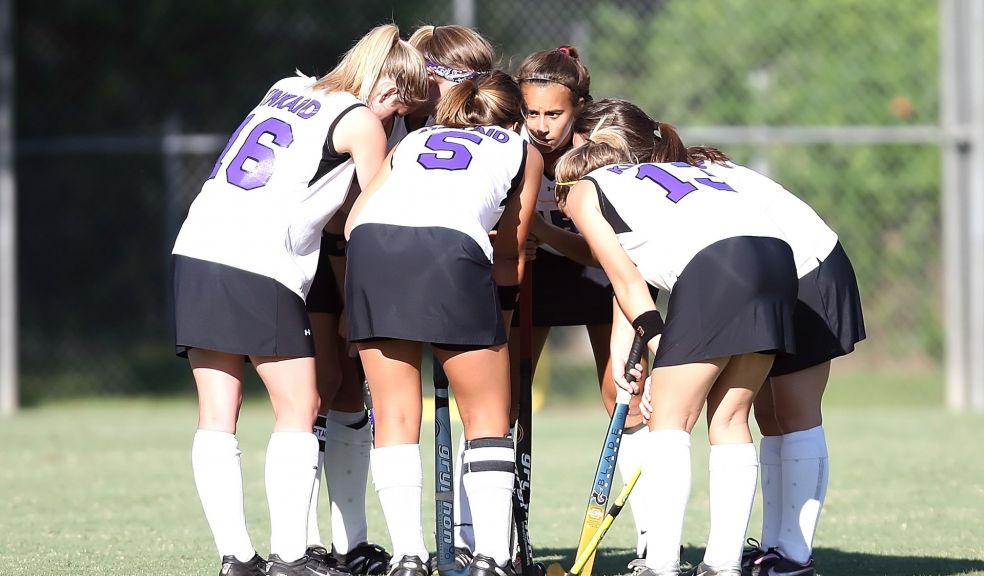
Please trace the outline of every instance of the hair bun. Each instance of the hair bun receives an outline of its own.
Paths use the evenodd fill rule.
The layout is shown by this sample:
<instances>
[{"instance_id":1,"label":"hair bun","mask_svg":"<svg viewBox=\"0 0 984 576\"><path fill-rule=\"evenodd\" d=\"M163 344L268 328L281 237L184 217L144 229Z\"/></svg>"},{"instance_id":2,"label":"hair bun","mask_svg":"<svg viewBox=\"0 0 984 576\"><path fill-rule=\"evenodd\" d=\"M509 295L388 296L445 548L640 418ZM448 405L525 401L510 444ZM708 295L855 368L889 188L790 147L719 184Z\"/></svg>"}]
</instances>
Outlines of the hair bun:
<instances>
[{"instance_id":1,"label":"hair bun","mask_svg":"<svg viewBox=\"0 0 984 576\"><path fill-rule=\"evenodd\" d=\"M560 52L574 59L578 59L579 55L577 51L573 46L567 45L562 45L555 50L558 52Z\"/></svg>"}]
</instances>

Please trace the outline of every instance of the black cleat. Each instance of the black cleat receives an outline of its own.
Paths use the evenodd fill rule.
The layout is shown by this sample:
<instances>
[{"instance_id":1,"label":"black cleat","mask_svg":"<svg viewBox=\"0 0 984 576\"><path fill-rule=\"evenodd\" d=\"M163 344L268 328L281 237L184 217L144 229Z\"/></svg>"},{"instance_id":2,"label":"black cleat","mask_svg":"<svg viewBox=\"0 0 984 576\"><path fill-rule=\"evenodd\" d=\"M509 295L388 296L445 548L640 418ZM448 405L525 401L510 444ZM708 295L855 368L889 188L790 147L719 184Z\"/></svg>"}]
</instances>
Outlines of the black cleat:
<instances>
[{"instance_id":1,"label":"black cleat","mask_svg":"<svg viewBox=\"0 0 984 576\"><path fill-rule=\"evenodd\" d=\"M307 554L292 562L286 562L280 559L278 555L271 554L267 563L267 569L266 576L351 576L350 572L342 566L332 557L326 553L324 557L314 556ZM311 547L316 548L324 549L320 547Z\"/></svg>"},{"instance_id":2,"label":"black cleat","mask_svg":"<svg viewBox=\"0 0 984 576\"><path fill-rule=\"evenodd\" d=\"M742 572L740 567L734 568L721 568L715 569L701 562L698 565L690 570L681 573L681 576L741 576Z\"/></svg>"},{"instance_id":3,"label":"black cleat","mask_svg":"<svg viewBox=\"0 0 984 576\"><path fill-rule=\"evenodd\" d=\"M473 554L468 548L455 546L453 550L454 567L449 572L462 574L466 572L473 558ZM431 556L429 563L432 574L438 572L438 558L435 556Z\"/></svg>"},{"instance_id":4,"label":"black cleat","mask_svg":"<svg viewBox=\"0 0 984 576\"><path fill-rule=\"evenodd\" d=\"M390 566L388 576L430 576L431 572L428 566L417 555L404 555L400 560Z\"/></svg>"},{"instance_id":5,"label":"black cleat","mask_svg":"<svg viewBox=\"0 0 984 576\"><path fill-rule=\"evenodd\" d=\"M234 555L227 555L222 557L222 562L220 572L220 576L265 576L265 569L266 561L255 552L253 558L246 562L239 561Z\"/></svg>"},{"instance_id":6,"label":"black cleat","mask_svg":"<svg viewBox=\"0 0 984 576\"><path fill-rule=\"evenodd\" d=\"M756 560L750 572L753 576L817 576L813 558L810 558L806 564L800 564L785 558L780 554L777 549L772 549Z\"/></svg>"},{"instance_id":7,"label":"black cleat","mask_svg":"<svg viewBox=\"0 0 984 576\"><path fill-rule=\"evenodd\" d=\"M346 554L341 554L333 551L334 557L353 574L361 576L378 576L387 574L392 559L390 554L381 546L364 542L354 547Z\"/></svg>"},{"instance_id":8,"label":"black cleat","mask_svg":"<svg viewBox=\"0 0 984 576\"><path fill-rule=\"evenodd\" d=\"M741 561L741 570L743 576L751 576L754 569L756 560L776 549L772 548L767 550L762 547L759 541L754 538L747 538L742 552Z\"/></svg>"},{"instance_id":9,"label":"black cleat","mask_svg":"<svg viewBox=\"0 0 984 576\"><path fill-rule=\"evenodd\" d=\"M494 559L484 555L479 554L474 556L468 568L467 576L517 576L516 570L512 567L512 562L507 562L506 566L501 566L496 563Z\"/></svg>"}]
</instances>

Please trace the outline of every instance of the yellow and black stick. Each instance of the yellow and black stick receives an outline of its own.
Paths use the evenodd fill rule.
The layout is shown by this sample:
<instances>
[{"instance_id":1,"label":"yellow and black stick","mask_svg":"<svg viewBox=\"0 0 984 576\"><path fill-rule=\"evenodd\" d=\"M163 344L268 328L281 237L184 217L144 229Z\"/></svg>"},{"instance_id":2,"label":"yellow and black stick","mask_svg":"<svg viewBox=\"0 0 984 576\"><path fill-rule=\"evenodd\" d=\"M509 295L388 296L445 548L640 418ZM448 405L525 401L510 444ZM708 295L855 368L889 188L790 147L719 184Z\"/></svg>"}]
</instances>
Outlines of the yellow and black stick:
<instances>
[{"instance_id":1,"label":"yellow and black stick","mask_svg":"<svg viewBox=\"0 0 984 576\"><path fill-rule=\"evenodd\" d=\"M570 571L565 571L559 563L552 563L547 570L547 576L579 576L584 567L593 556L598 546L617 516L621 511L628 497L641 475L643 469L639 467L611 505L600 525L578 555Z\"/></svg>"}]
</instances>

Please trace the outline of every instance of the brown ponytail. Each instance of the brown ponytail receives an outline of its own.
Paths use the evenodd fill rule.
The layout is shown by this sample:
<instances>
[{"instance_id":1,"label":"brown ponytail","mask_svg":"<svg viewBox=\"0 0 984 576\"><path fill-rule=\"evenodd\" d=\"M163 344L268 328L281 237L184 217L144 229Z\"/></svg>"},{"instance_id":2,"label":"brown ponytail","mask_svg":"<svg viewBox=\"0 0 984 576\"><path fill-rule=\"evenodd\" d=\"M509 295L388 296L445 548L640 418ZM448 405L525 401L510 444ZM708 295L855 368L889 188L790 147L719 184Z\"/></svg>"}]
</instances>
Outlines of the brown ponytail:
<instances>
[{"instance_id":1,"label":"brown ponytail","mask_svg":"<svg viewBox=\"0 0 984 576\"><path fill-rule=\"evenodd\" d=\"M466 127L491 125L502 126L512 123L522 123L522 92L514 80L502 71L496 70L472 80L465 80L450 89L441 99L435 112L435 120L437 124L452 127Z\"/></svg>"},{"instance_id":2,"label":"brown ponytail","mask_svg":"<svg viewBox=\"0 0 984 576\"><path fill-rule=\"evenodd\" d=\"M578 114L573 127L574 132L590 140L594 139L592 135L603 129L614 129L620 133L639 162L686 162L692 165L702 161L725 163L730 161L727 155L716 148L705 146L686 147L681 138L677 129L671 124L655 121L639 107L625 100L619 99L606 99L590 103Z\"/></svg>"}]
</instances>

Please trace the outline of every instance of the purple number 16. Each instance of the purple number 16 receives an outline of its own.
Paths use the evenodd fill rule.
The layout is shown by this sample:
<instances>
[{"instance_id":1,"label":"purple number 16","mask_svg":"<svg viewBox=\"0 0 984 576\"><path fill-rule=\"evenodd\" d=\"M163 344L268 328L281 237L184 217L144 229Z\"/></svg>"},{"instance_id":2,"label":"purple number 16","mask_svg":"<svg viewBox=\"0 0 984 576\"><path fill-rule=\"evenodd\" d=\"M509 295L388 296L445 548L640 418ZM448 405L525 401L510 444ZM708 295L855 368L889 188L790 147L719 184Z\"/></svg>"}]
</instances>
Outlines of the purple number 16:
<instances>
[{"instance_id":1,"label":"purple number 16","mask_svg":"<svg viewBox=\"0 0 984 576\"><path fill-rule=\"evenodd\" d=\"M639 167L635 177L641 180L650 180L664 188L667 192L667 198L672 202L677 203L688 194L699 188L688 180L682 180L664 169L652 164L644 164ZM691 179L696 182L718 190L729 191L735 191L726 183L715 180L713 176L700 168L681 162L673 162L674 166L696 169L704 173L708 177L700 177Z\"/></svg>"},{"instance_id":2,"label":"purple number 16","mask_svg":"<svg viewBox=\"0 0 984 576\"><path fill-rule=\"evenodd\" d=\"M268 118L253 128L226 169L226 177L228 182L245 190L251 190L264 186L273 175L275 156L274 150L269 146L258 142L261 136L268 134L272 136L271 143L280 148L287 148L293 141L292 127L287 123L277 118ZM225 157L241 132L255 115L249 115L239 127L230 139L215 165L208 179L212 179L217 175ZM248 159L256 163L248 170L245 165Z\"/></svg>"}]
</instances>

